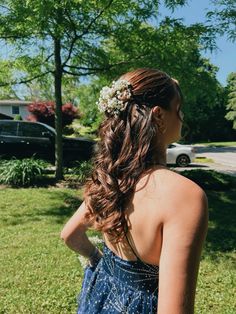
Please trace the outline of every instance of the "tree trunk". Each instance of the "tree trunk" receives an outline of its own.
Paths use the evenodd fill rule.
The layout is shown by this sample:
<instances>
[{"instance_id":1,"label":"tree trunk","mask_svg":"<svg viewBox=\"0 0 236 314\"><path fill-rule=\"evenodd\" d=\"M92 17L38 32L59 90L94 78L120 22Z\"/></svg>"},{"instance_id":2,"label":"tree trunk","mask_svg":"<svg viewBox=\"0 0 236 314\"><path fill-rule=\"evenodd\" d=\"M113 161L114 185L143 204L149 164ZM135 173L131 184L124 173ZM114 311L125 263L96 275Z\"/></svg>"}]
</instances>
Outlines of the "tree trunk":
<instances>
[{"instance_id":1,"label":"tree trunk","mask_svg":"<svg viewBox=\"0 0 236 314\"><path fill-rule=\"evenodd\" d=\"M55 176L56 180L60 180L63 179L63 158L62 135L62 75L61 52L61 44L60 39L56 38L54 38L54 59L55 63L54 82L55 101L56 105L55 114L55 127L56 131L55 148L55 163L56 169Z\"/></svg>"}]
</instances>

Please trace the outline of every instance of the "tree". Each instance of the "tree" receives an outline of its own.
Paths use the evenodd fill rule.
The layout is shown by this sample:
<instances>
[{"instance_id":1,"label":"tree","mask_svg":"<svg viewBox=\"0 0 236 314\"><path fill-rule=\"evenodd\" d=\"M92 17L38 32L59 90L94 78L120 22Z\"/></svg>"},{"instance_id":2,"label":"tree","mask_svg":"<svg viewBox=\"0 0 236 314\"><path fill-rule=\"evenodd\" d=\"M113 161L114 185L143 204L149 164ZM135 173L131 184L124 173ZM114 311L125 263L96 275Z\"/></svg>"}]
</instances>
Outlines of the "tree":
<instances>
[{"instance_id":1,"label":"tree","mask_svg":"<svg viewBox=\"0 0 236 314\"><path fill-rule=\"evenodd\" d=\"M1 82L5 80L9 81L12 79L13 73L12 73L13 71L11 62L10 62L6 60L0 60L0 82ZM0 99L18 99L18 97L17 93L11 85L6 85L4 86L0 86Z\"/></svg>"},{"instance_id":2,"label":"tree","mask_svg":"<svg viewBox=\"0 0 236 314\"><path fill-rule=\"evenodd\" d=\"M24 84L25 88L25 92L24 97L25 100L30 100L39 101L47 99L53 99L54 97L53 76L51 75L45 75L45 76L30 82L26 84ZM80 85L80 82L79 77L64 74L62 80L62 87L63 85L62 94L62 101L63 103L68 102L75 104L77 103L77 90Z\"/></svg>"},{"instance_id":3,"label":"tree","mask_svg":"<svg viewBox=\"0 0 236 314\"><path fill-rule=\"evenodd\" d=\"M208 20L212 25L214 27L212 31L217 32L221 35L226 34L229 40L234 41L236 40L236 4L235 0L211 0L214 5L214 10L207 13Z\"/></svg>"},{"instance_id":4,"label":"tree","mask_svg":"<svg viewBox=\"0 0 236 314\"><path fill-rule=\"evenodd\" d=\"M52 75L54 83L54 95L56 106L55 124L56 128L56 152L55 156L56 164L56 179L63 179L62 157L62 87L63 75L68 74L75 76L83 76L105 72L110 72L124 64L132 64L132 60L121 58L117 60L112 60L104 44L107 38L115 38L134 31L137 37L141 32L142 23L151 18L157 18L159 0L149 1L136 0L132 1L115 1L111 0L93 1L63 0L59 1L53 0L24 0L20 1L10 0L2 0L0 7L0 38L13 45L17 49L13 59L15 63L15 68L17 73L15 83L28 83L47 75ZM186 0L165 0L165 4L172 9L177 6L186 4ZM148 57L144 49L139 53L138 48L133 59ZM5 81L3 85L9 83Z\"/></svg>"},{"instance_id":5,"label":"tree","mask_svg":"<svg viewBox=\"0 0 236 314\"><path fill-rule=\"evenodd\" d=\"M227 79L227 85L226 89L227 93L227 105L226 109L228 110L227 114L225 116L226 119L230 121L233 121L233 129L235 129L236 131L236 72L231 72L233 73L230 73Z\"/></svg>"},{"instance_id":6,"label":"tree","mask_svg":"<svg viewBox=\"0 0 236 314\"><path fill-rule=\"evenodd\" d=\"M144 66L158 68L163 70L179 80L185 99L183 109L185 116L184 135L186 132L185 141L191 141L197 138L198 134L205 133L201 131L204 124L198 121L206 121L208 118L206 113L213 112L216 105L216 97L218 85L219 84L216 78L217 67L213 66L208 59L201 57L200 48L205 44L202 40L202 36L206 30L202 25L194 25L187 27L179 20L171 20L167 17L159 23L158 28L148 24L143 24L141 33L138 39L135 31L131 31L128 42L121 34L119 39L108 38L105 43L111 59L116 61L119 57L127 59L127 54L131 60L137 53L137 42L139 42L139 52L144 50L148 57L134 59L128 69L126 64L121 64L119 68L113 69L112 73L109 71L100 73L97 78L93 79L89 85L79 85L78 90L79 107L83 115L81 121L84 125L92 128L101 119L95 104L100 90L102 86L108 84L113 79L128 70ZM222 115L222 122L225 117Z\"/></svg>"},{"instance_id":7,"label":"tree","mask_svg":"<svg viewBox=\"0 0 236 314\"><path fill-rule=\"evenodd\" d=\"M189 130L186 136L187 142L225 141L229 141L234 139L235 135L232 129L232 124L224 118L226 111L226 102L227 96L224 88L218 82L217 88L213 90L216 92L214 97L208 104L204 95L199 95L197 100L191 107L191 116L188 120L188 124ZM183 127L184 129L185 123L184 121ZM182 131L185 133L185 130Z\"/></svg>"}]
</instances>

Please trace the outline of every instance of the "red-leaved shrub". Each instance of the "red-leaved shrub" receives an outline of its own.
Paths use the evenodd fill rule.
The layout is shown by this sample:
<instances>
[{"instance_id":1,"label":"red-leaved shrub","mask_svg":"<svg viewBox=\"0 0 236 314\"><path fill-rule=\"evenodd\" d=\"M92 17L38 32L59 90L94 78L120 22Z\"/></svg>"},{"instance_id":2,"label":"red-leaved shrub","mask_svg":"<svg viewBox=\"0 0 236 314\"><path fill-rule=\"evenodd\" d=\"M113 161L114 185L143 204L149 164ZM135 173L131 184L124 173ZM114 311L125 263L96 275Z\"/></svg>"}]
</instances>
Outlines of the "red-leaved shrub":
<instances>
[{"instance_id":1,"label":"red-leaved shrub","mask_svg":"<svg viewBox=\"0 0 236 314\"><path fill-rule=\"evenodd\" d=\"M53 127L55 127L55 102L51 101L43 101L39 102L35 102L31 104L29 104L27 108L30 113L25 119L29 121L40 122L44 123ZM77 108L70 103L67 103L62 105L62 126L65 127L66 125L70 125L75 118L79 118L81 116L80 115Z\"/></svg>"}]
</instances>

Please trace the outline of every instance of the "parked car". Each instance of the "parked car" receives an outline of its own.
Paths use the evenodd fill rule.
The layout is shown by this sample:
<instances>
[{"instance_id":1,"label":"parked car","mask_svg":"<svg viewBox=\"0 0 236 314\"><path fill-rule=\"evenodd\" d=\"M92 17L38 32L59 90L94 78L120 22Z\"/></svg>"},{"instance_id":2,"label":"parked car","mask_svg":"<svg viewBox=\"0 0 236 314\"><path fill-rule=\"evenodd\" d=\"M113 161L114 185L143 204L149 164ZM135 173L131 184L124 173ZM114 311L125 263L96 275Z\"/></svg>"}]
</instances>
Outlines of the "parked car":
<instances>
[{"instance_id":1,"label":"parked car","mask_svg":"<svg viewBox=\"0 0 236 314\"><path fill-rule=\"evenodd\" d=\"M184 145L177 143L173 143L169 145L167 149L167 164L175 164L178 166L182 167L186 166L192 162L194 162L193 161L195 157L195 149L193 146L189 145Z\"/></svg>"},{"instance_id":2,"label":"parked car","mask_svg":"<svg viewBox=\"0 0 236 314\"><path fill-rule=\"evenodd\" d=\"M35 156L54 163L55 161L55 136L56 134L55 129L43 123L23 121L7 120L0 120L0 155L4 158L12 157L21 158L30 157L35 154ZM63 147L64 163L65 165L71 162L89 160L92 156L93 153L96 148L95 141L81 137L75 138L71 138L63 136ZM194 147L187 145L183 145L176 143L171 143L167 149L167 163L172 164L176 164L179 166L186 166L194 160L195 156L195 152Z\"/></svg>"},{"instance_id":3,"label":"parked car","mask_svg":"<svg viewBox=\"0 0 236 314\"><path fill-rule=\"evenodd\" d=\"M55 162L55 136L56 134L55 129L43 123L23 121L7 120L0 120L0 156L6 158L15 156L17 158L23 158L30 157L35 154L35 157L43 159L53 163ZM73 161L80 161L89 160L92 156L95 146L95 141L81 137L75 138L71 138L63 136L63 149L64 163L65 165Z\"/></svg>"}]
</instances>

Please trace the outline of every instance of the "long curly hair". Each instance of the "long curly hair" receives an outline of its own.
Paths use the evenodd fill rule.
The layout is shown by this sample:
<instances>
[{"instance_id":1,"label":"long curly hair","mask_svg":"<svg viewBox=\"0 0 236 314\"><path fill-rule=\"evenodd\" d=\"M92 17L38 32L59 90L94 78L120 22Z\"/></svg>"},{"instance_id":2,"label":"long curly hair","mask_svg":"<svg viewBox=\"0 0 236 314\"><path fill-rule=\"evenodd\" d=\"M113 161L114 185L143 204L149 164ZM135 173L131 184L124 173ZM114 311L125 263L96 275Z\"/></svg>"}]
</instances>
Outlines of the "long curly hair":
<instances>
[{"instance_id":1,"label":"long curly hair","mask_svg":"<svg viewBox=\"0 0 236 314\"><path fill-rule=\"evenodd\" d=\"M100 140L97 145L97 149L95 154L92 159L93 166L91 175L85 183L84 196L86 206L88 210L87 218L94 221L95 229L99 230L106 233L111 241L117 243L122 240L128 230L128 226L125 216L125 210L134 193L136 184L144 170L153 165L157 164L159 155L158 150L157 125L153 118L151 109L157 105L167 110L171 110L171 102L176 97L181 101L182 95L178 82L167 74L157 69L145 68L139 68L121 76L119 79L126 79L132 86L132 97L129 101L128 105L117 117L105 112L105 118L101 123L98 130ZM182 120L178 111L179 119Z\"/></svg>"}]
</instances>

